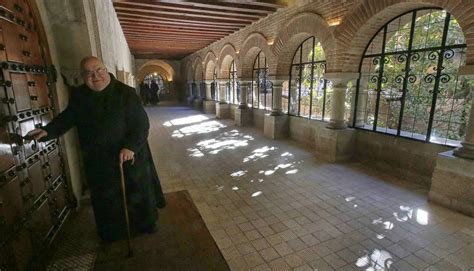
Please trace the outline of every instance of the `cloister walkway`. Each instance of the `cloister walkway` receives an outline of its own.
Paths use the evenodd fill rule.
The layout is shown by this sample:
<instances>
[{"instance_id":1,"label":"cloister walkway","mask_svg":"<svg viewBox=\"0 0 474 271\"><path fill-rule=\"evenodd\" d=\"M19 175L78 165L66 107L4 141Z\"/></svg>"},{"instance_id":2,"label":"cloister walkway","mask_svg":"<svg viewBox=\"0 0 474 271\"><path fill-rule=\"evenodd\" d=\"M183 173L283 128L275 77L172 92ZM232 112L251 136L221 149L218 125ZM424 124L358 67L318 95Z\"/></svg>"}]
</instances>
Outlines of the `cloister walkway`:
<instances>
[{"instance_id":1,"label":"cloister walkway","mask_svg":"<svg viewBox=\"0 0 474 271\"><path fill-rule=\"evenodd\" d=\"M427 202L427 189L372 170L356 162L341 164L329 164L321 160L307 147L290 140L271 140L264 137L262 131L253 127L236 127L231 120L221 120L186 107L169 105L147 108L151 123L149 141L165 193L187 190L224 258L232 270L374 270L386 268L397 270L465 270L474 267L474 219ZM140 270L154 270L150 266ZM139 247L140 243L134 241L133 245Z\"/></svg>"}]
</instances>

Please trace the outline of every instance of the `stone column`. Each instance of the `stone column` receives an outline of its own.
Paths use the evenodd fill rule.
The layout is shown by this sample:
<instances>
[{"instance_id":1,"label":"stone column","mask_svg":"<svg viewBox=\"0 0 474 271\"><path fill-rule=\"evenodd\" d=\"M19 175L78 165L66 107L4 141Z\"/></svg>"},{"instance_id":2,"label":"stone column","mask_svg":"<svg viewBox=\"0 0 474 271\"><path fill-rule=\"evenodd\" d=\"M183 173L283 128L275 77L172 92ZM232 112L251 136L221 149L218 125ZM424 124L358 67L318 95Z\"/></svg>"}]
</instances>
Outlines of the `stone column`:
<instances>
[{"instance_id":1,"label":"stone column","mask_svg":"<svg viewBox=\"0 0 474 271\"><path fill-rule=\"evenodd\" d=\"M253 113L252 109L247 106L247 92L249 87L251 87L251 79L241 79L239 83L240 87L240 102L239 106L235 111L235 124L238 126L249 126L253 125Z\"/></svg>"},{"instance_id":2,"label":"stone column","mask_svg":"<svg viewBox=\"0 0 474 271\"><path fill-rule=\"evenodd\" d=\"M274 116L278 116L283 115L282 107L281 102L282 104L282 90L283 82L287 79L274 77L273 76L269 76L268 81L269 79L272 84L272 110L270 114L270 115Z\"/></svg>"},{"instance_id":3,"label":"stone column","mask_svg":"<svg viewBox=\"0 0 474 271\"><path fill-rule=\"evenodd\" d=\"M188 87L188 91L187 100L188 105L192 105L194 98L192 91L193 83L193 81L188 81L187 83Z\"/></svg>"},{"instance_id":4,"label":"stone column","mask_svg":"<svg viewBox=\"0 0 474 271\"><path fill-rule=\"evenodd\" d=\"M454 150L454 155L458 157L470 159L474 159L474 90L471 90L471 108L469 118L469 122L467 126L466 134L463 141L461 143L462 146ZM461 67L459 71L459 75L463 75L465 79L470 81L474 79L474 65L470 66L465 66Z\"/></svg>"},{"instance_id":5,"label":"stone column","mask_svg":"<svg viewBox=\"0 0 474 271\"><path fill-rule=\"evenodd\" d=\"M350 81L355 79L358 77L358 73L327 73L324 75L325 79L332 81L333 85L333 95L331 103L332 106L331 111L330 121L327 127L331 129L345 129L347 126L344 119L345 107L345 97L347 89L347 85Z\"/></svg>"},{"instance_id":6,"label":"stone column","mask_svg":"<svg viewBox=\"0 0 474 271\"><path fill-rule=\"evenodd\" d=\"M248 89L251 85L251 79L242 79L239 81L240 91L240 100L239 109L243 109L248 108L247 103L247 95Z\"/></svg>"},{"instance_id":7,"label":"stone column","mask_svg":"<svg viewBox=\"0 0 474 271\"><path fill-rule=\"evenodd\" d=\"M206 100L212 100L211 97L212 97L211 92L211 84L214 82L211 80L205 80L204 83L205 81L206 90L206 94L205 96Z\"/></svg>"},{"instance_id":8,"label":"stone column","mask_svg":"<svg viewBox=\"0 0 474 271\"><path fill-rule=\"evenodd\" d=\"M202 100L203 97L201 97L201 82L203 81L196 81L195 84L196 88L196 92L194 96L193 107L197 110L201 110L202 108L203 103Z\"/></svg>"},{"instance_id":9,"label":"stone column","mask_svg":"<svg viewBox=\"0 0 474 271\"><path fill-rule=\"evenodd\" d=\"M211 90L211 86L213 82L212 80L207 80L205 81L206 89L206 99L203 103L203 108L205 113L208 114L215 114L216 112L216 105L215 101L212 100Z\"/></svg>"},{"instance_id":10,"label":"stone column","mask_svg":"<svg viewBox=\"0 0 474 271\"><path fill-rule=\"evenodd\" d=\"M289 128L288 115L283 114L281 107L282 97L282 83L286 80L286 77L270 76L269 75L268 79L272 84L272 110L270 114L266 114L264 120L264 135L270 138L275 139L286 138L289 133Z\"/></svg>"},{"instance_id":11,"label":"stone column","mask_svg":"<svg viewBox=\"0 0 474 271\"><path fill-rule=\"evenodd\" d=\"M230 104L227 103L225 98L226 96L226 87L228 80L229 79L221 79L218 81L219 89L219 101L216 105L216 117L222 119L230 118Z\"/></svg>"},{"instance_id":12,"label":"stone column","mask_svg":"<svg viewBox=\"0 0 474 271\"><path fill-rule=\"evenodd\" d=\"M222 80L218 80L219 98L219 103L226 103L226 93L227 79L220 79Z\"/></svg>"}]
</instances>

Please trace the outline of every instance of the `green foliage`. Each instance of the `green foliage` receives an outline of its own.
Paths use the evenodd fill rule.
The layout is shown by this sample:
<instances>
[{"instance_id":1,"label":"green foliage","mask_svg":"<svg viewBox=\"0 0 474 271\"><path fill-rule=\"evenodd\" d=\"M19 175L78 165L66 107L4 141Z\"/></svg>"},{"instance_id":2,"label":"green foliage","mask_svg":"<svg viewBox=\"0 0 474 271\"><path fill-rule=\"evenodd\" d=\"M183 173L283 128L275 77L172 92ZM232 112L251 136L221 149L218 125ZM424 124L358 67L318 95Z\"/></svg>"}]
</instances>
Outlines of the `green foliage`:
<instances>
[{"instance_id":1,"label":"green foliage","mask_svg":"<svg viewBox=\"0 0 474 271\"><path fill-rule=\"evenodd\" d=\"M368 85L369 93L367 101L366 123L373 124L373 114L369 112L375 112L377 82L371 82L370 78L379 73L383 61L383 77L380 96L378 121L377 126L392 130L398 130L405 76L410 80L406 80L405 102L403 112L403 119L401 125L404 135L419 137L426 134L435 90L435 77L438 75L439 86L437 92L435 111L431 137L460 141L464 136L470 110L472 97L470 95L472 84L457 76L459 66L464 64L465 58L465 48L454 48L441 51L433 48L441 46L443 31L447 14L445 11L431 10L422 10L417 12L413 35L412 48L421 50L408 55L404 52L409 49L412 13L405 15L390 23L387 27L387 34L385 47L386 57L382 60L377 56L374 63L370 57L363 61L363 72L368 74ZM451 18L445 46L465 44L461 29L455 19ZM441 72L438 74L439 55L444 53ZM376 47L382 48L382 44L371 44ZM375 38L373 42L381 42Z\"/></svg>"}]
</instances>

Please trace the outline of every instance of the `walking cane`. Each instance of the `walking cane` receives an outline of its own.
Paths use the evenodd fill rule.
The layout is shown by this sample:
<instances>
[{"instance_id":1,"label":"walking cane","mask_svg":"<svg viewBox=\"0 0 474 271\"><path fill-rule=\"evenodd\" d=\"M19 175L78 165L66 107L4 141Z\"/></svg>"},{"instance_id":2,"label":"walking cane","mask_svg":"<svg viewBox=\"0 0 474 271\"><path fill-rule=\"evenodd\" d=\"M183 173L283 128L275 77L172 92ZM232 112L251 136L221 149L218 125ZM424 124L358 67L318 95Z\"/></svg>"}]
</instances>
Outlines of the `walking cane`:
<instances>
[{"instance_id":1,"label":"walking cane","mask_svg":"<svg viewBox=\"0 0 474 271\"><path fill-rule=\"evenodd\" d=\"M123 196L124 207L126 224L127 228L127 241L128 253L127 257L133 257L133 253L130 242L130 226L128 212L127 199L126 194L125 181L123 167L123 163L119 161L120 174L121 180L121 184Z\"/></svg>"}]
</instances>

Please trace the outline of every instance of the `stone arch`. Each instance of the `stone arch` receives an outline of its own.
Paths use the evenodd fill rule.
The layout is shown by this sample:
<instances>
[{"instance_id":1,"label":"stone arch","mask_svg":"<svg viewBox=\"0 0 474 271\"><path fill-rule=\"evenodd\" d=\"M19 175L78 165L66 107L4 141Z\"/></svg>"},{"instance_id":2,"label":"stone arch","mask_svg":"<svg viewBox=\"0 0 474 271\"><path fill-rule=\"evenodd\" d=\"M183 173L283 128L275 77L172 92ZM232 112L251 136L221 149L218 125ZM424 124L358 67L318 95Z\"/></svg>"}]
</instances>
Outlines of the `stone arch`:
<instances>
[{"instance_id":1,"label":"stone arch","mask_svg":"<svg viewBox=\"0 0 474 271\"><path fill-rule=\"evenodd\" d=\"M260 51L262 51L267 59L267 63L274 62L274 55L270 48L264 35L258 32L254 32L249 35L244 42L239 54L242 57L241 62L242 67L238 70L239 78L252 78L252 72L255 59Z\"/></svg>"},{"instance_id":2,"label":"stone arch","mask_svg":"<svg viewBox=\"0 0 474 271\"><path fill-rule=\"evenodd\" d=\"M151 73L152 72L156 72L160 74L164 79L165 77L167 81L172 81L175 77L175 71L171 65L165 61L163 60L150 60L145 63L138 68L137 79L139 82L143 81L144 76Z\"/></svg>"},{"instance_id":3,"label":"stone arch","mask_svg":"<svg viewBox=\"0 0 474 271\"><path fill-rule=\"evenodd\" d=\"M203 67L202 58L199 56L195 58L193 62L194 62L192 66L193 68L193 77L194 81L202 81L203 79L203 70L202 65Z\"/></svg>"},{"instance_id":4,"label":"stone arch","mask_svg":"<svg viewBox=\"0 0 474 271\"><path fill-rule=\"evenodd\" d=\"M207 80L212 80L213 78L214 69L217 67L217 59L215 54L211 51L209 51L204 59L204 79Z\"/></svg>"},{"instance_id":5,"label":"stone arch","mask_svg":"<svg viewBox=\"0 0 474 271\"><path fill-rule=\"evenodd\" d=\"M161 76L164 80L168 81L168 82L173 80L173 79L167 70L165 70L162 66L154 65L148 65L140 69L137 75L137 80L138 82L142 82L144 80L145 76L149 74L156 73Z\"/></svg>"},{"instance_id":6,"label":"stone arch","mask_svg":"<svg viewBox=\"0 0 474 271\"><path fill-rule=\"evenodd\" d=\"M229 76L228 74L230 69L230 65L233 59L235 62L235 64L238 72L240 69L240 67L237 54L235 48L232 44L228 43L222 47L222 48L219 54L218 62L219 74L219 78L228 78Z\"/></svg>"},{"instance_id":7,"label":"stone arch","mask_svg":"<svg viewBox=\"0 0 474 271\"><path fill-rule=\"evenodd\" d=\"M358 72L360 60L364 52L372 37L390 20L404 13L421 8L442 8L453 15L458 22L464 34L467 46L466 65L474 64L474 24L469 24L469 16L474 10L474 4L469 1L453 1L425 0L414 2L396 2L389 0L363 0L354 10L345 16L347 19L335 30L336 42L336 49L339 54L337 61L335 64L334 71L352 72Z\"/></svg>"},{"instance_id":8,"label":"stone arch","mask_svg":"<svg viewBox=\"0 0 474 271\"><path fill-rule=\"evenodd\" d=\"M291 63L295 52L299 45L306 39L312 36L315 36L321 44L325 53L328 71L333 64L335 57L335 49L334 51L335 41L334 36L330 30L329 26L323 18L319 14L304 12L306 13L301 13L292 18L280 31L277 36L272 47L273 54L277 57L275 63L270 62L269 69L269 73L284 76L288 76Z\"/></svg>"}]
</instances>

